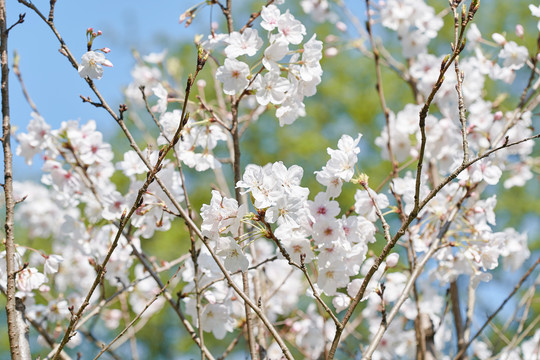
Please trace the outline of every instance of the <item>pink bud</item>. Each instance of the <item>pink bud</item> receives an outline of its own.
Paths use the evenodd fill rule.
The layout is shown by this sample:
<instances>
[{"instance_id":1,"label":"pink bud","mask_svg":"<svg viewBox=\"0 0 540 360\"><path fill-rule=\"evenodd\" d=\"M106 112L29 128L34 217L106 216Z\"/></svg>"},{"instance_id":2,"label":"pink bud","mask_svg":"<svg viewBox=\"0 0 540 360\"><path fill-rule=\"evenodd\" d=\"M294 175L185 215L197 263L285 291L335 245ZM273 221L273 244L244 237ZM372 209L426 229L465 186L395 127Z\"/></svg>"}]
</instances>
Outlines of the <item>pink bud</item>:
<instances>
[{"instance_id":1,"label":"pink bud","mask_svg":"<svg viewBox=\"0 0 540 360\"><path fill-rule=\"evenodd\" d=\"M101 61L101 65L108 67L113 67L113 65L110 61L106 59L106 61L105 59L102 63Z\"/></svg>"},{"instance_id":2,"label":"pink bud","mask_svg":"<svg viewBox=\"0 0 540 360\"><path fill-rule=\"evenodd\" d=\"M329 34L331 35L326 36L324 42L327 43L336 42L340 39L336 36L334 35Z\"/></svg>"},{"instance_id":3,"label":"pink bud","mask_svg":"<svg viewBox=\"0 0 540 360\"><path fill-rule=\"evenodd\" d=\"M212 22L211 27L211 29L215 31L216 30L219 28L219 24L216 22Z\"/></svg>"},{"instance_id":4,"label":"pink bud","mask_svg":"<svg viewBox=\"0 0 540 360\"><path fill-rule=\"evenodd\" d=\"M110 48L106 47L104 48L102 48L101 51L106 54L110 52L111 50Z\"/></svg>"},{"instance_id":5,"label":"pink bud","mask_svg":"<svg viewBox=\"0 0 540 360\"><path fill-rule=\"evenodd\" d=\"M503 118L503 114L502 111L497 111L494 115L494 120L497 121L502 119Z\"/></svg>"},{"instance_id":6,"label":"pink bud","mask_svg":"<svg viewBox=\"0 0 540 360\"><path fill-rule=\"evenodd\" d=\"M87 30L88 34L89 33L93 32L93 28L91 27L90 26Z\"/></svg>"},{"instance_id":7,"label":"pink bud","mask_svg":"<svg viewBox=\"0 0 540 360\"><path fill-rule=\"evenodd\" d=\"M102 35L102 31L100 30L98 30L97 35L98 36Z\"/></svg>"},{"instance_id":8,"label":"pink bud","mask_svg":"<svg viewBox=\"0 0 540 360\"><path fill-rule=\"evenodd\" d=\"M389 255L388 256L386 259L386 264L388 268L392 268L396 266L398 264L399 258L399 254L397 253L393 253Z\"/></svg>"},{"instance_id":9,"label":"pink bud","mask_svg":"<svg viewBox=\"0 0 540 360\"><path fill-rule=\"evenodd\" d=\"M516 34L519 38L523 38L524 34L524 29L522 25L521 24L517 24L515 30Z\"/></svg>"},{"instance_id":10,"label":"pink bud","mask_svg":"<svg viewBox=\"0 0 540 360\"><path fill-rule=\"evenodd\" d=\"M181 23L186 19L187 15L186 11L185 13L181 14L179 17L179 23Z\"/></svg>"},{"instance_id":11,"label":"pink bud","mask_svg":"<svg viewBox=\"0 0 540 360\"><path fill-rule=\"evenodd\" d=\"M339 20L336 24L336 28L340 31L345 32L347 29L347 25L344 23L340 21Z\"/></svg>"},{"instance_id":12,"label":"pink bud","mask_svg":"<svg viewBox=\"0 0 540 360\"><path fill-rule=\"evenodd\" d=\"M91 36L95 38L96 37L97 37L96 33L94 32L92 32Z\"/></svg>"}]
</instances>

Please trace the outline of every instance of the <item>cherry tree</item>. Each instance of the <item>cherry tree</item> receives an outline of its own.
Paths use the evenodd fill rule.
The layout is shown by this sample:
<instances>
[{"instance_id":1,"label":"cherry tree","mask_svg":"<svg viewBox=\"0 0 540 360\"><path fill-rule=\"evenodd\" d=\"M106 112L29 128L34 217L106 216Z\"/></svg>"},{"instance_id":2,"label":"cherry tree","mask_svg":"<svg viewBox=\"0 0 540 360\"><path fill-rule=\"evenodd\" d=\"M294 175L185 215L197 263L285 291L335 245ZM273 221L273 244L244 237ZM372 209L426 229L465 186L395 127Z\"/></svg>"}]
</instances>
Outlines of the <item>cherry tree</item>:
<instances>
[{"instance_id":1,"label":"cherry tree","mask_svg":"<svg viewBox=\"0 0 540 360\"><path fill-rule=\"evenodd\" d=\"M138 56L123 104L114 109L100 91L99 81L117 69L108 57L107 34L89 27L85 35L86 53L74 54L55 24L56 0L47 5L18 0L21 9L42 20L59 43L61 54L79 76L88 86L88 93L79 95L85 104L103 110L103 120L115 122L127 151L118 152L109 142L94 119L68 120L54 129L40 113L23 85L32 112L26 128L15 131L10 126L7 41L10 31L24 31L24 15L14 24L6 24L5 0L0 0L4 173L5 239L0 258L0 289L6 300L7 330L12 358L71 359L83 352L82 358L141 358L139 334L165 312L193 343L189 350L206 360L238 355L255 359L396 359L538 358L540 350L539 316L533 310L540 258L531 255L527 232L496 228L497 193L532 182L539 161L534 152L540 100L540 7L528 5L529 29L516 23L515 34L484 33L475 22L482 14L479 0L450 0L440 12L422 0L367 1L362 5L322 0L302 0L299 7L283 0L253 1L256 11L250 14L230 0L205 0L179 14L180 25L204 22L209 31L194 38L195 56L187 66L192 72L181 80L176 77L167 51ZM371 63L364 71L373 73L382 123L375 138L367 139L361 126L340 135L337 142L313 157L318 170L307 172L304 163L290 163L280 158L261 163L263 147L246 154L249 131L270 121L285 129L309 120L309 102L325 80L323 59L340 56L350 44ZM494 286L498 268L522 273L487 317L478 304L479 286ZM13 181L12 157L21 156L29 165L38 158L43 162L40 182ZM395 108L386 99L391 90L383 75L391 72L410 89L412 102ZM364 143L374 143L384 177L377 181L362 166ZM506 317L504 328L492 333L487 328L516 293L521 297L515 313ZM149 251L149 242L158 241L161 232L175 240L165 259ZM334 34L323 38L314 33L315 23L330 27ZM26 239L49 239L47 250L33 248ZM452 39L436 49L429 45L444 34ZM215 23L196 15L211 7ZM525 33L538 39L532 48L526 46ZM510 102L503 102L505 88L515 93ZM14 231L17 224L26 229L25 237ZM399 45L396 52L386 45L386 41ZM11 135L17 142L12 152Z\"/></svg>"}]
</instances>

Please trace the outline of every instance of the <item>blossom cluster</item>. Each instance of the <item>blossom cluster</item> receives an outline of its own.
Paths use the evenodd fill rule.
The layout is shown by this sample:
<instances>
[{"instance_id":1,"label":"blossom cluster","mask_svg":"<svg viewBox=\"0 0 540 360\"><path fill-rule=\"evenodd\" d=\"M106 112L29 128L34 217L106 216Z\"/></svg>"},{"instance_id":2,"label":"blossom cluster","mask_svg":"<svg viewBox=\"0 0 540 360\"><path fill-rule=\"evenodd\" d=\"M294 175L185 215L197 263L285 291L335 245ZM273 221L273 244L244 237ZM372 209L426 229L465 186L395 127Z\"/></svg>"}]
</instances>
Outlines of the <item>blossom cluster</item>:
<instances>
[{"instance_id":1,"label":"blossom cluster","mask_svg":"<svg viewBox=\"0 0 540 360\"><path fill-rule=\"evenodd\" d=\"M276 116L279 120L280 125L292 124L298 117L305 116L305 106L302 99L316 94L316 87L321 81L322 69L319 63L322 57L322 42L316 39L316 35L311 36L308 41L302 44L306 33L306 27L287 10L283 13L275 4L262 7L260 27L266 31L266 40L269 44L264 46L264 51L255 62L262 62L262 67L257 70L250 68L249 64L237 58L255 57L263 47L264 41L259 35L258 30L253 28L247 28L241 33L237 31L226 34L213 34L202 44L205 49L214 52L218 46L224 46L225 59L223 65L218 68L216 74L216 79L223 83L224 94L241 96L249 90L255 93L256 102L261 106L272 104L277 107ZM302 49L293 50L289 47L302 45ZM286 77L282 76L284 72Z\"/></svg>"},{"instance_id":2,"label":"blossom cluster","mask_svg":"<svg viewBox=\"0 0 540 360\"><path fill-rule=\"evenodd\" d=\"M421 0L385 0L367 10L374 20L368 24L368 32L378 23L396 33L407 65L397 71L414 88L415 102L388 111L383 129L374 141L383 159L391 160L392 173L377 188L364 169L363 135L342 134L335 147L326 148L328 158L315 173L306 174L302 164L287 165L278 159L262 166L252 163L242 168L238 150L241 134L262 113L273 109L281 127L306 115L304 99L315 94L324 74L321 65L323 45L289 9L282 9L283 1L271 1L242 29L195 38L199 53L197 73L207 56L215 63L216 96L205 97L206 80L191 81L185 91L171 80L166 51L139 57L132 71L133 82L124 90L134 119L145 104L152 122L147 148L115 153L94 121L65 121L54 131L41 115L33 113L25 132L16 133L17 153L30 165L38 154L43 162L41 184L15 182L16 220L24 224L29 238L52 238L48 253L19 243L16 248L16 290L26 305L28 317L58 337L56 329L69 320L101 273L103 278L89 300L105 327L115 329L128 311L148 318L169 302L187 323L200 330L191 332L194 338L210 333L219 341L249 325L244 298L251 298L261 313L308 359L320 358L336 335L338 316L362 303L359 323L374 339L382 326L386 331L372 358L413 358L417 349L417 324L425 320L433 331L433 355L445 359L456 328L445 297L449 284L466 277L472 295L481 282L489 282L500 265L509 272L519 269L530 256L527 233L497 228L495 189L524 186L534 175L533 141L521 141L533 135L535 106L531 100L508 111L484 91L488 82L515 85L521 71L536 71L537 58L522 44L496 32L488 42L474 23L468 27L468 44L455 64L456 74L442 71L449 57L430 54L429 43L443 27L443 16ZM165 286L159 276L173 267L145 253L145 240L155 238L155 231L171 231L175 219L188 227L175 241L192 244L189 255L170 248L179 269ZM88 46L77 72L88 81L103 77L103 66L113 66L104 56L110 49L91 50L92 40L102 34L87 30ZM318 22L328 21L339 27L340 19L329 1L302 0L301 7ZM191 202L187 195L205 170L213 170L216 185L205 193L206 204ZM540 335L538 331L518 347L502 349L504 356L528 358ZM471 343L475 356L483 360L496 355L478 338ZM272 340L265 349L270 360L284 355L283 346ZM0 253L0 287L6 288L6 251ZM122 310L108 304L111 288L121 300ZM398 305L397 318L387 323L386 308ZM235 180L226 179L232 169L221 169L231 162ZM540 17L538 6L528 6L533 16ZM425 259L423 275L413 275ZM77 346L81 336L74 336L69 346ZM190 95L191 87L197 87L197 101ZM258 337L265 337L262 326L255 331ZM183 15L194 17L197 6ZM428 113L423 104L434 99ZM413 284L415 296L406 296ZM306 179L317 186L305 187ZM244 119L237 112L249 111Z\"/></svg>"},{"instance_id":3,"label":"blossom cluster","mask_svg":"<svg viewBox=\"0 0 540 360\"><path fill-rule=\"evenodd\" d=\"M16 220L27 224L28 235L33 238L53 237L52 254L48 255L34 249L17 248L19 255L17 263L21 270L18 274L17 290L26 303L27 312L32 319L51 323L70 318L69 307L79 307L96 277L98 265L105 259L118 232L118 222L134 202L148 168L134 150L125 153L122 161L114 162L111 145L104 141L102 133L96 130L96 122L92 120L82 125L75 121L63 122L59 129L52 130L40 115L34 113L25 133L17 134L18 145L17 154L24 157L29 165L39 153L43 162L41 183L47 187L27 182L15 184L16 198L22 201L16 212ZM159 289L143 270L141 265L134 262L134 254L142 251L139 238L151 238L156 230L165 231L169 229L174 216L167 210L172 207L172 202L157 183L151 183L137 207L131 223L136 230L128 236L120 235L118 244L108 261L105 276L107 283L115 288L129 290L129 300L133 311L141 311L151 296ZM178 201L182 201L183 193L181 177L170 162L164 162L159 175ZM121 172L130 182L128 190L122 194L111 178L115 172ZM0 285L5 286L5 251L0 254ZM46 304L35 302L35 292L46 294L57 294ZM143 155L152 166L156 163L158 151L146 150ZM146 312L146 317L161 308L164 299L159 299ZM118 321L106 322L112 329L118 326ZM98 290L92 297L92 302L98 301L100 294ZM105 320L115 310L106 310L103 315ZM31 258L29 264L23 260L29 253ZM129 268L134 268L134 276L130 276Z\"/></svg>"}]
</instances>

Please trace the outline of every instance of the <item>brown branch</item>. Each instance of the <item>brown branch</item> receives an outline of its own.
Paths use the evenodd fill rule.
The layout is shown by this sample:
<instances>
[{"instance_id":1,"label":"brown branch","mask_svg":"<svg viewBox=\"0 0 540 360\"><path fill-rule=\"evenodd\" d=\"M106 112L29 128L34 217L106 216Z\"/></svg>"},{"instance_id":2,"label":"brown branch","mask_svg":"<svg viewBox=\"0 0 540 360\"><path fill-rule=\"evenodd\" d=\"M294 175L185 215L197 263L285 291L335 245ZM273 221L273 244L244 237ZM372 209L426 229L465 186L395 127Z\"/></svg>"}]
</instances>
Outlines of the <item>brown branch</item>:
<instances>
[{"instance_id":1,"label":"brown branch","mask_svg":"<svg viewBox=\"0 0 540 360\"><path fill-rule=\"evenodd\" d=\"M464 332L464 327L462 318L461 314L459 289L457 285L457 280L451 281L449 292L450 290L450 297L453 317L454 319L454 323L457 339L458 352L462 349L465 343ZM461 360L462 358L457 359Z\"/></svg>"},{"instance_id":2,"label":"brown branch","mask_svg":"<svg viewBox=\"0 0 540 360\"><path fill-rule=\"evenodd\" d=\"M180 271L181 267L179 267L176 271L163 287L160 290L145 306L137 315L111 342L101 349L101 350L98 354L94 359L95 360L97 359L106 351L121 337L135 324L149 307L161 296L168 286L170 284L171 280L175 278L179 271Z\"/></svg>"},{"instance_id":3,"label":"brown branch","mask_svg":"<svg viewBox=\"0 0 540 360\"><path fill-rule=\"evenodd\" d=\"M93 334L89 331L85 330L79 330L79 332L89 340L93 345L99 349L103 348L106 344L102 341L100 340ZM107 353L115 360L122 360L122 358L117 355L113 350L114 349L107 349ZM78 358L80 358L80 355L78 355Z\"/></svg>"},{"instance_id":4,"label":"brown branch","mask_svg":"<svg viewBox=\"0 0 540 360\"><path fill-rule=\"evenodd\" d=\"M381 325L366 351L363 355L362 359L365 360L371 359L372 355L382 338L389 325L397 315L402 305L409 296L409 294L414 285L416 280L421 273L428 260L438 251L443 247L438 246L446 235L451 225L455 219L464 202L471 195L471 190L469 190L456 204L454 208L450 211L448 216L444 223L441 227L435 239L421 261L416 266L406 284L400 296L396 301L389 314L387 317L387 322Z\"/></svg>"},{"instance_id":5,"label":"brown branch","mask_svg":"<svg viewBox=\"0 0 540 360\"><path fill-rule=\"evenodd\" d=\"M457 354L454 358L454 360L460 359L460 358L465 352L475 339L483 332L486 327L496 316L502 309L510 299L514 295L516 294L523 284L532 273L536 267L540 264L540 257L535 261L535 262L522 277L516 285L512 291L503 301L500 305L488 318L480 328L463 347Z\"/></svg>"},{"instance_id":6,"label":"brown branch","mask_svg":"<svg viewBox=\"0 0 540 360\"><path fill-rule=\"evenodd\" d=\"M9 343L11 358L15 360L24 360L31 359L31 352L28 337L29 327L25 320L24 312L25 306L21 299L16 297L16 287L15 283L17 270L16 253L14 235L14 214L15 202L13 194L13 173L12 162L13 154L11 148L11 132L9 91L8 42L8 31L6 23L7 19L5 0L0 0L0 41L1 69L2 125L2 139L4 162L4 181L3 185L6 210L5 219L5 236L7 281L6 290L6 307Z\"/></svg>"},{"instance_id":7,"label":"brown branch","mask_svg":"<svg viewBox=\"0 0 540 360\"><path fill-rule=\"evenodd\" d=\"M395 177L398 175L397 170L398 166L392 149L391 138L390 109L387 107L384 93L380 63L380 54L373 39L372 28L372 22L370 8L370 0L366 0L367 18L366 25L366 29L368 33L372 49L374 59L376 74L376 88L380 102L385 118L387 129L387 133L388 137L387 146L392 167L392 176Z\"/></svg>"},{"instance_id":8,"label":"brown branch","mask_svg":"<svg viewBox=\"0 0 540 360\"><path fill-rule=\"evenodd\" d=\"M223 353L217 360L225 360L230 353L232 352L242 336L242 332L240 332L235 338L227 347Z\"/></svg>"},{"instance_id":9,"label":"brown branch","mask_svg":"<svg viewBox=\"0 0 540 360\"><path fill-rule=\"evenodd\" d=\"M227 29L229 34L234 31L232 13L232 0L226 0L226 6L223 12L226 18L227 24Z\"/></svg>"},{"instance_id":10,"label":"brown branch","mask_svg":"<svg viewBox=\"0 0 540 360\"><path fill-rule=\"evenodd\" d=\"M294 262L288 253L279 240L275 236L273 232L269 223L264 220L264 214L259 214L260 220L264 225L266 229L266 236L268 237L275 243L283 257L287 260L289 265L297 268L302 271L309 284L315 298L319 304L323 307L326 312L334 322L334 323L338 329L342 326L340 321L328 306L322 299L318 293L308 273L304 261L301 255L301 263L300 265Z\"/></svg>"}]
</instances>

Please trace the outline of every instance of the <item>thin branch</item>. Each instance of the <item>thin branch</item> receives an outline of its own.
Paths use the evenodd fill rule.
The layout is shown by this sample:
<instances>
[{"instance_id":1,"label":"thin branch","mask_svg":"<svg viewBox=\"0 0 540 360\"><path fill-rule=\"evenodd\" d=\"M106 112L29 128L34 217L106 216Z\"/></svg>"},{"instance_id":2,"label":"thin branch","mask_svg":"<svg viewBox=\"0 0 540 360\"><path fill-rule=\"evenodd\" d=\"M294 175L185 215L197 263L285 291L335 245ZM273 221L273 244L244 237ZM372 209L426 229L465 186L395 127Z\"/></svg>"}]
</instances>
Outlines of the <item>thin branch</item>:
<instances>
[{"instance_id":1,"label":"thin branch","mask_svg":"<svg viewBox=\"0 0 540 360\"><path fill-rule=\"evenodd\" d=\"M108 344L104 347L102 349L94 359L95 360L97 359L106 351L136 323L144 313L163 293L170 283L172 279L174 279L178 273L181 268L180 266L173 275L154 297L151 299L132 321Z\"/></svg>"},{"instance_id":2,"label":"thin branch","mask_svg":"<svg viewBox=\"0 0 540 360\"><path fill-rule=\"evenodd\" d=\"M540 264L540 257L535 261L535 262L522 277L519 281L515 286L511 293L507 296L497 309L492 313L480 328L475 334L464 346L457 354L453 359L456 360L460 358L465 352L472 343L484 330L489 323L493 320L506 304L512 296L516 294L523 284L532 273L536 267Z\"/></svg>"},{"instance_id":3,"label":"thin branch","mask_svg":"<svg viewBox=\"0 0 540 360\"><path fill-rule=\"evenodd\" d=\"M243 334L240 332L235 338L227 347L221 356L216 359L219 360L225 360L229 354L233 351L235 347L238 343Z\"/></svg>"},{"instance_id":4,"label":"thin branch","mask_svg":"<svg viewBox=\"0 0 540 360\"><path fill-rule=\"evenodd\" d=\"M266 226L266 236L268 237L275 243L283 257L287 260L290 265L299 269L302 271L310 286L312 290L314 296L318 303L323 307L327 314L331 317L335 324L337 329L342 327L341 323L336 316L328 306L322 299L318 293L308 273L304 262L302 256L300 257L301 263L300 265L293 261L291 257L281 243L275 236L273 232L269 223L264 220L264 214L259 214L259 220Z\"/></svg>"},{"instance_id":5,"label":"thin branch","mask_svg":"<svg viewBox=\"0 0 540 360\"><path fill-rule=\"evenodd\" d=\"M12 67L15 74L20 84L23 95L29 105L36 114L39 114L37 107L31 98L27 90L24 82L22 76L19 66L19 62L20 58L17 52L15 50L14 54L13 67Z\"/></svg>"},{"instance_id":6,"label":"thin branch","mask_svg":"<svg viewBox=\"0 0 540 360\"><path fill-rule=\"evenodd\" d=\"M476 292L472 282L469 282L468 287L468 301L467 305L466 318L464 326L464 339L467 340L470 338L472 323L474 315L474 310L476 299Z\"/></svg>"},{"instance_id":7,"label":"thin branch","mask_svg":"<svg viewBox=\"0 0 540 360\"><path fill-rule=\"evenodd\" d=\"M428 260L440 249L439 244L447 233L450 226L456 217L463 202L468 196L470 194L465 194L452 210L449 215L429 249L424 256L419 262L412 273L405 286L400 296L388 314L386 323L381 325L374 337L371 341L369 346L361 359L366 360L370 359L377 347L388 327L398 313L402 305L409 296L409 294L416 280L421 273Z\"/></svg>"},{"instance_id":8,"label":"thin branch","mask_svg":"<svg viewBox=\"0 0 540 360\"><path fill-rule=\"evenodd\" d=\"M367 193L375 209L377 217L381 220L382 225L385 239L388 244L392 239L389 230L390 230L390 226L389 225L386 221L380 209L376 200L373 196L373 194L369 191L370 189L367 183L368 182L361 181L360 183L363 187Z\"/></svg>"},{"instance_id":9,"label":"thin branch","mask_svg":"<svg viewBox=\"0 0 540 360\"><path fill-rule=\"evenodd\" d=\"M128 336L130 343L130 349L132 357L132 360L138 360L139 356L137 348L137 343L136 334L133 328L129 328L128 332ZM124 322L127 325L130 321L128 304L127 303L127 297L124 292L119 298L121 307L121 310ZM104 344L100 347L102 348L106 345Z\"/></svg>"},{"instance_id":10,"label":"thin branch","mask_svg":"<svg viewBox=\"0 0 540 360\"><path fill-rule=\"evenodd\" d=\"M367 15L366 28L371 45L374 58L377 82L376 84L376 88L385 119L387 130L387 146L392 167L392 173L393 177L397 177L397 172L398 164L394 155L391 143L392 143L390 117L390 109L387 107L384 93L380 62L380 54L373 39L372 28L372 23L370 5L370 0L366 0L366 11Z\"/></svg>"},{"instance_id":11,"label":"thin branch","mask_svg":"<svg viewBox=\"0 0 540 360\"><path fill-rule=\"evenodd\" d=\"M79 332L87 338L93 345L99 349L100 349L106 345L105 343L100 340L93 334L89 331L83 330L79 330ZM117 355L114 351L113 349L107 349L107 353L115 360L122 360L122 358Z\"/></svg>"},{"instance_id":12,"label":"thin branch","mask_svg":"<svg viewBox=\"0 0 540 360\"><path fill-rule=\"evenodd\" d=\"M462 140L463 151L464 153L463 158L463 162L467 162L469 159L469 149L467 137L467 124L465 112L465 107L462 89L462 86L464 78L464 73L460 70L459 63L459 54L455 59L454 63L456 75L457 84L455 86L458 98L458 110L459 118L461 126ZM459 43L459 33L460 27L466 26L465 19L463 19L460 21L457 9L458 5L457 3L453 3L451 7L454 17L454 22L455 36L454 43L457 44ZM466 16L463 12L461 16Z\"/></svg>"}]
</instances>

